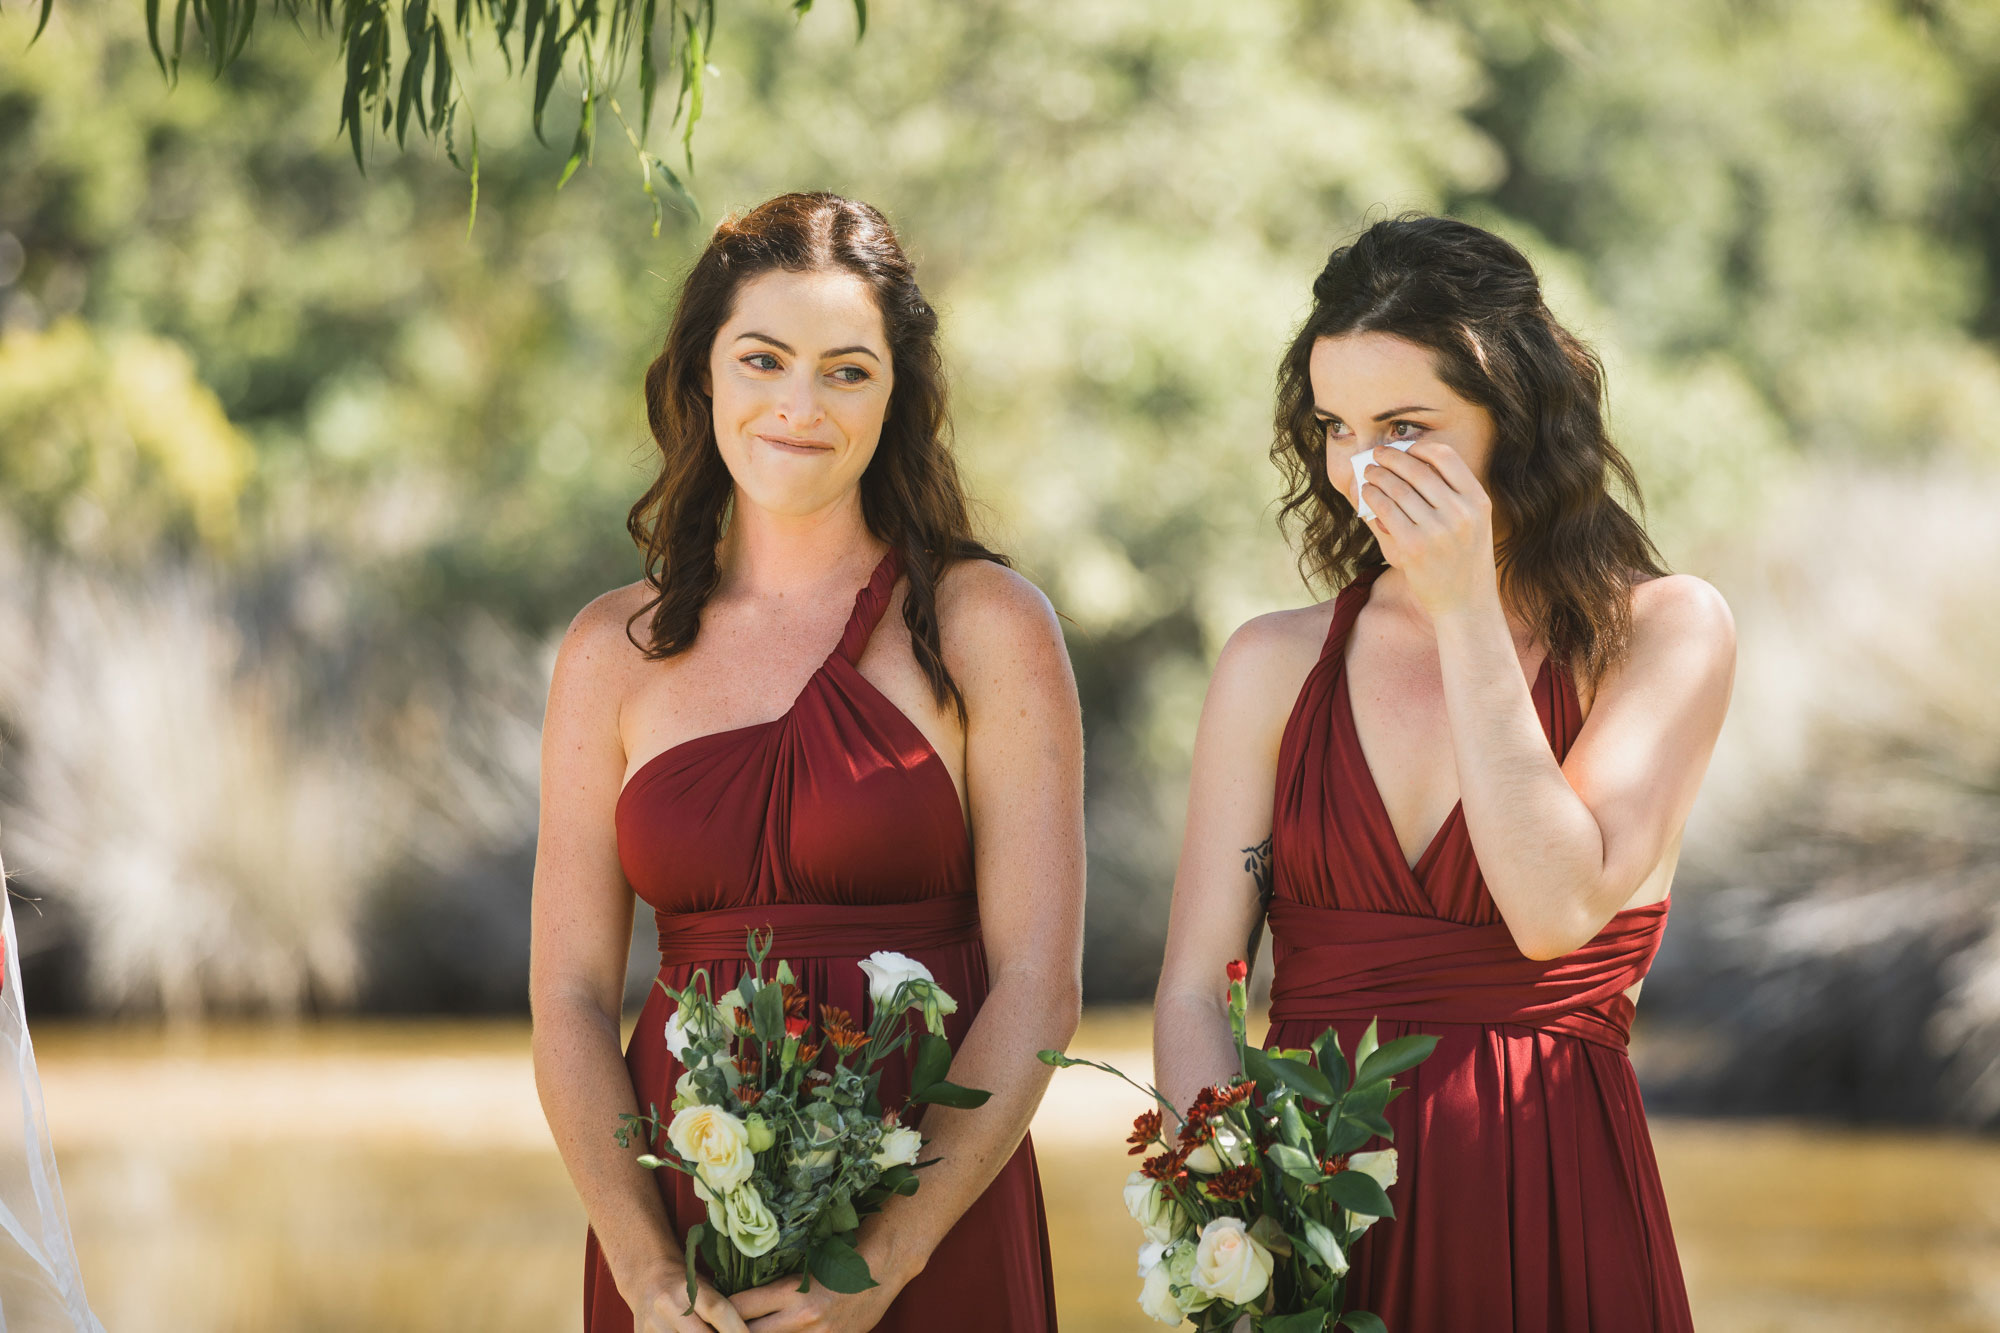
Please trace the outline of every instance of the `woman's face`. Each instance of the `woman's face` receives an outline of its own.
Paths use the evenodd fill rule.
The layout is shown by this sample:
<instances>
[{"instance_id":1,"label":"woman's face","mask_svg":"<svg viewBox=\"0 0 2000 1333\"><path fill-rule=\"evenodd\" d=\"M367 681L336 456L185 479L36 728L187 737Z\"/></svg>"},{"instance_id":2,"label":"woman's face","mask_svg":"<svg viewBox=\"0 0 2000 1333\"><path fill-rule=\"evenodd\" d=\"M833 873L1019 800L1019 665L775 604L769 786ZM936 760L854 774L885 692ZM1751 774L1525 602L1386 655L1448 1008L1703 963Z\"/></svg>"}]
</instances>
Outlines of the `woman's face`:
<instances>
[{"instance_id":1,"label":"woman's face","mask_svg":"<svg viewBox=\"0 0 2000 1333\"><path fill-rule=\"evenodd\" d=\"M894 378L881 312L864 280L845 270L798 272L772 270L748 279L737 291L734 309L717 334L708 363L715 438L740 498L779 515L803 517L822 512L854 492L878 445Z\"/></svg>"},{"instance_id":2,"label":"woman's face","mask_svg":"<svg viewBox=\"0 0 2000 1333\"><path fill-rule=\"evenodd\" d=\"M1450 445L1485 487L1495 434L1491 414L1447 388L1437 376L1431 351L1390 333L1366 332L1319 339L1308 363L1316 416L1325 430L1329 480L1353 503L1357 486L1350 460L1357 452L1375 447L1428 441Z\"/></svg>"}]
</instances>

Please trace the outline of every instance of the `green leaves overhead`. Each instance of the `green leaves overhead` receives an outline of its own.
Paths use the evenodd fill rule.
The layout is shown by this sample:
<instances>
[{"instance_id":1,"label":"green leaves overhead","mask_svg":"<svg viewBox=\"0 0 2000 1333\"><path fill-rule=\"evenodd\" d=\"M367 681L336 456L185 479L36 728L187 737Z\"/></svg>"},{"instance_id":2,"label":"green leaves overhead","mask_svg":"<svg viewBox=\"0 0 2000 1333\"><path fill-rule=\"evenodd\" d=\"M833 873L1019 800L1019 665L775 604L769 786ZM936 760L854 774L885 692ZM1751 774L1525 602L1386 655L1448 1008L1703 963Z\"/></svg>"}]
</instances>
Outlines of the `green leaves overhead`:
<instances>
[{"instance_id":1,"label":"green leaves overhead","mask_svg":"<svg viewBox=\"0 0 2000 1333\"><path fill-rule=\"evenodd\" d=\"M638 127L624 126L641 168L642 189L654 202L654 235L660 231L660 197L653 188L656 175L679 207L699 211L681 176L647 146L661 68L671 68L677 81L669 123L680 123L683 164L691 171L693 133L703 114L703 86L716 25L718 0L664 0L620 0L454 0L448 11L429 0L368 0L175 0L170 26L164 23L160 0L144 0L149 46L164 77L177 83L188 36L189 18L209 52L211 73L219 76L242 53L263 2L296 25L309 15L337 34L346 72L338 120L359 169L366 170L363 135L371 124L405 148L411 121L426 138L445 137L448 158L470 176L475 218L479 156L476 131L470 133L468 159L461 163L452 131L460 109L472 120L457 65L477 37L493 41L511 73L531 75L533 128L543 143L545 116L559 77L567 68L578 81L579 121L556 188L593 157L600 109L606 106L621 123L627 120L615 96L637 52ZM867 30L867 0L852 0L859 34ZM40 37L54 0L42 0L35 36ZM812 3L794 1L794 11L802 18Z\"/></svg>"}]
</instances>

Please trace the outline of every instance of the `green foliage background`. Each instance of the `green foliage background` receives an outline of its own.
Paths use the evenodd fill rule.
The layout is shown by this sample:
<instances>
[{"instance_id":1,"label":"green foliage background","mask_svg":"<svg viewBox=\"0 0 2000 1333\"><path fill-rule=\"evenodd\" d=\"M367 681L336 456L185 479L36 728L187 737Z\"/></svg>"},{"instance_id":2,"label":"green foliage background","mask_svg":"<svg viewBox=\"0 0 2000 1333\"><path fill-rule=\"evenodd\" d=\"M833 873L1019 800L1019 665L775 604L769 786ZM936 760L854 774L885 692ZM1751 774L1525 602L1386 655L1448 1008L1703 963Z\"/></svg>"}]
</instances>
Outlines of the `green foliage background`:
<instances>
[{"instance_id":1,"label":"green foliage background","mask_svg":"<svg viewBox=\"0 0 2000 1333\"><path fill-rule=\"evenodd\" d=\"M960 449L992 533L1067 615L1090 730L1091 993L1146 994L1162 934L1194 718L1214 650L1245 616L1306 597L1271 519L1277 477L1266 461L1273 368L1327 250L1374 217L1405 208L1449 211L1503 231L1538 260L1559 311L1608 358L1614 414L1670 560L1696 572L1802 470L1839 457L1995 461L2000 372L2000 10L1976 0L1599 0L1233 0L1229 5L876 0L864 42L844 7L796 18L777 0L723 7L691 179L705 215L669 211L659 238L623 144L554 189L574 120L535 142L526 92L487 51L459 70L478 117L482 156L478 225L466 237L466 180L431 145L375 143L363 178L337 135L341 73L331 37L270 23L218 81L192 69L168 92L130 0L64 0L31 50L32 10L0 11L0 509L41 557L116 572L193 559L249 583L309 550L343 569L350 614L378 637L428 634L477 607L538 638L639 568L621 521L648 474L639 377L664 330L672 286L719 213L792 188L830 188L871 200L894 218L946 320Z\"/></svg>"}]
</instances>

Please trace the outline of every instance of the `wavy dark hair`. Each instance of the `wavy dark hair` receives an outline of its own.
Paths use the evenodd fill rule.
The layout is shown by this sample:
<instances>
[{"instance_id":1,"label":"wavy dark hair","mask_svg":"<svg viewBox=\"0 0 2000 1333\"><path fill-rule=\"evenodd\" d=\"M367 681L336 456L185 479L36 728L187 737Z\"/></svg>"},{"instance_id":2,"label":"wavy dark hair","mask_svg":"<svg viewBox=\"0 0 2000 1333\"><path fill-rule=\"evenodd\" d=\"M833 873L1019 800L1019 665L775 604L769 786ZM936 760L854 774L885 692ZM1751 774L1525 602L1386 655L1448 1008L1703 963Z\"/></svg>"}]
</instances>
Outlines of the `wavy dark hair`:
<instances>
[{"instance_id":1,"label":"wavy dark hair","mask_svg":"<svg viewBox=\"0 0 2000 1333\"><path fill-rule=\"evenodd\" d=\"M1362 570L1386 563L1374 535L1329 478L1324 427L1315 417L1308 361L1319 339L1365 332L1388 333L1430 350L1441 382L1491 413L1496 429L1488 480L1490 498L1506 532L1495 553L1503 591L1534 627L1555 660L1594 681L1624 657L1631 639L1630 587L1668 571L1642 525L1610 493L1613 479L1643 508L1637 477L1606 429L1603 367L1593 351L1558 323L1544 302L1534 268L1515 245L1479 227L1448 218L1410 214L1377 222L1332 254L1313 285L1313 307L1279 365L1272 457L1288 483L1278 519L1303 521L1300 569L1308 582L1341 587Z\"/></svg>"},{"instance_id":2,"label":"wavy dark hair","mask_svg":"<svg viewBox=\"0 0 2000 1333\"><path fill-rule=\"evenodd\" d=\"M733 483L717 447L707 375L712 346L745 281L765 272L845 270L866 282L883 317L894 379L878 446L859 483L864 519L871 533L899 551L908 583L903 612L916 659L941 707L948 701L965 720L965 700L943 661L936 605L937 586L948 566L966 558L1010 562L975 539L949 436L946 381L937 339L939 318L916 284L913 267L883 214L866 204L829 193L791 193L723 220L683 283L664 345L644 375L648 422L660 454L660 473L628 513L627 529L645 556L645 577L656 595L628 620L627 635L652 660L685 652L696 640L704 606L719 584L718 546L733 497ZM649 615L649 642L640 643L631 626Z\"/></svg>"}]
</instances>

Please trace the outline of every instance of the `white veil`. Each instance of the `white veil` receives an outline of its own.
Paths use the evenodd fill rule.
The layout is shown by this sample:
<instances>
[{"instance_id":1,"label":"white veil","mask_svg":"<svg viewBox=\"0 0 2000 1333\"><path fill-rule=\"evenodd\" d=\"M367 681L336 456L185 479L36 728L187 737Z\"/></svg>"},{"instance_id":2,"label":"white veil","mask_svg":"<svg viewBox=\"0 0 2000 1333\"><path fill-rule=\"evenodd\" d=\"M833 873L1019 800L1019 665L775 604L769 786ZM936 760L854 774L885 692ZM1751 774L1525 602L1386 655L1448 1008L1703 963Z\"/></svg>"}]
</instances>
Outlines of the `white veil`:
<instances>
[{"instance_id":1,"label":"white veil","mask_svg":"<svg viewBox=\"0 0 2000 1333\"><path fill-rule=\"evenodd\" d=\"M0 932L4 932L4 973L0 973L0 1333L42 1333L46 1330L104 1333L88 1306L67 1221L22 1002L20 965L9 892L0 866Z\"/></svg>"}]
</instances>

